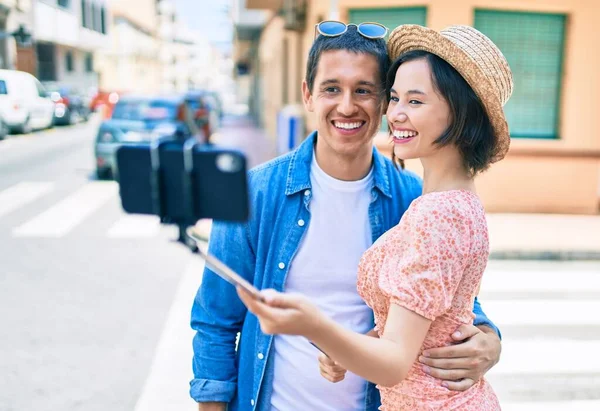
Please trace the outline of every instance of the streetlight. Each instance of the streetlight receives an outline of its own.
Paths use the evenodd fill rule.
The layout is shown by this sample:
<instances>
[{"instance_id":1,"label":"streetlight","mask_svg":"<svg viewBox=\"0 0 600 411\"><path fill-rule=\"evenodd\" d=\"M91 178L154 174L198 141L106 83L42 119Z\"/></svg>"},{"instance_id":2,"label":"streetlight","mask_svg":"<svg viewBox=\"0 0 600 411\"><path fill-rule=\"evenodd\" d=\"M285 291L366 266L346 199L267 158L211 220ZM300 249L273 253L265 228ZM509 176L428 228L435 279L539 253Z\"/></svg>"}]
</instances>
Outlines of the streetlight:
<instances>
[{"instance_id":1,"label":"streetlight","mask_svg":"<svg viewBox=\"0 0 600 411\"><path fill-rule=\"evenodd\" d=\"M17 30L9 34L15 38L17 45L18 45L22 47L27 47L31 45L31 41L32 35L22 23Z\"/></svg>"},{"instance_id":2,"label":"streetlight","mask_svg":"<svg viewBox=\"0 0 600 411\"><path fill-rule=\"evenodd\" d=\"M18 29L12 32L0 31L0 40L13 36L18 46L23 47L27 47L31 46L31 42L32 36L31 32L25 27L22 23L18 28Z\"/></svg>"}]
</instances>

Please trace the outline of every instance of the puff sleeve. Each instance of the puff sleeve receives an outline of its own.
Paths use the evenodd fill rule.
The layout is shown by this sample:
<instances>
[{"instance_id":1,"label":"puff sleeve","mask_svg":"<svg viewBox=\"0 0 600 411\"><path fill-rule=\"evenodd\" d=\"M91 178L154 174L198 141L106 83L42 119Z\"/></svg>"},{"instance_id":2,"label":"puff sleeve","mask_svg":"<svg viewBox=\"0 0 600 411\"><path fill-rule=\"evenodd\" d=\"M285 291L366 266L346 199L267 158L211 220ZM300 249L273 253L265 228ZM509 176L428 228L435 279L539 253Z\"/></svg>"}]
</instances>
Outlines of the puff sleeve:
<instances>
[{"instance_id":1,"label":"puff sleeve","mask_svg":"<svg viewBox=\"0 0 600 411\"><path fill-rule=\"evenodd\" d=\"M412 311L432 321L446 312L451 306L455 294L463 276L470 252L472 231L469 218L456 207L441 207L433 201L422 201L404 216L408 219L405 231L392 242L384 259L379 277L379 288L389 298L390 304L396 304Z\"/></svg>"}]
</instances>

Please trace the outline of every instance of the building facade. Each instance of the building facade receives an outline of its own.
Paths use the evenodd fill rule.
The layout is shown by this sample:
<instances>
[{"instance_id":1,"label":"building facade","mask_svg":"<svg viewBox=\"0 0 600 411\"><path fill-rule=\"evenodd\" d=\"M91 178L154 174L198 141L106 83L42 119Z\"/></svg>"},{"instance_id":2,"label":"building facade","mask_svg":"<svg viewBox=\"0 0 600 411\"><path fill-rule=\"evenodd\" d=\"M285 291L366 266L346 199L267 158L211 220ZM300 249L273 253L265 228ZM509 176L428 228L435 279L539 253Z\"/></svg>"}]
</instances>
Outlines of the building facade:
<instances>
[{"instance_id":1,"label":"building facade","mask_svg":"<svg viewBox=\"0 0 600 411\"><path fill-rule=\"evenodd\" d=\"M520 1L488 0L426 0L422 1L398 0L334 0L328 1L304 0L245 0L245 8L271 11L272 17L261 28L256 44L258 60L252 65L259 87L250 91L250 100L259 100L257 114L271 135L275 136L277 112L287 104L300 102L300 83L304 75L307 52L314 38L314 25L322 20L337 19L348 22L378 21L392 29L401 24L421 24L438 30L453 24L472 25L490 37L503 51L514 73L516 91L505 108L512 138L508 157L477 178L478 189L488 211L596 214L600 212L600 123L595 121L595 113L600 112L600 101L595 97L600 91L600 79L595 73L600 65L600 50L595 43L600 36L600 11L593 0L524 0ZM384 127L375 142L379 149L389 153L391 148ZM407 167L421 173L419 161L409 161ZM314 127L314 120L309 115L305 119L308 129Z\"/></svg>"},{"instance_id":2,"label":"building facade","mask_svg":"<svg viewBox=\"0 0 600 411\"><path fill-rule=\"evenodd\" d=\"M83 90L98 87L98 74L95 68L95 53L107 46L108 34L108 29L111 22L111 18L106 0L34 0L32 4L33 24L33 33L35 45L36 63L36 75L42 81L54 81L79 87Z\"/></svg>"},{"instance_id":3,"label":"building facade","mask_svg":"<svg viewBox=\"0 0 600 411\"><path fill-rule=\"evenodd\" d=\"M159 42L157 37L158 23L158 16L156 0L110 0L112 18L109 30L110 34L107 47L97 54L98 68L100 75L100 89L110 91L144 93L156 93L160 91L160 83L162 71L162 65L159 59Z\"/></svg>"}]
</instances>

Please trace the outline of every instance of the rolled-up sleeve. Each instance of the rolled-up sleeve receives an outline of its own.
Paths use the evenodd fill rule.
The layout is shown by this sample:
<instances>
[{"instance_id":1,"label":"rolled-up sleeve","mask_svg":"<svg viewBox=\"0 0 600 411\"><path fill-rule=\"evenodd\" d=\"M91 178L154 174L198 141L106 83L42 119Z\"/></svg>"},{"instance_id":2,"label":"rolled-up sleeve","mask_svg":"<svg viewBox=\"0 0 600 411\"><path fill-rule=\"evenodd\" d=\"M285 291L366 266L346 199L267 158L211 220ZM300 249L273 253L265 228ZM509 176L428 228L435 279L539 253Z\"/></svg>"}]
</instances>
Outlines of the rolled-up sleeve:
<instances>
[{"instance_id":1,"label":"rolled-up sleeve","mask_svg":"<svg viewBox=\"0 0 600 411\"><path fill-rule=\"evenodd\" d=\"M196 402L222 402L229 403L235 395L237 385L236 338L242 327L247 311L237 295L235 287L222 279L209 269L205 268L202 283L194 300L191 315L191 326L196 332L193 341L193 368L194 378L190 383L190 395ZM250 242L247 224L215 222L212 227L209 246L209 252L221 260L249 281L253 282L255 258Z\"/></svg>"},{"instance_id":2,"label":"rolled-up sleeve","mask_svg":"<svg viewBox=\"0 0 600 411\"><path fill-rule=\"evenodd\" d=\"M477 326L486 326L490 328L495 331L499 338L502 339L501 333L499 328L489 319L481 307L481 306L476 296L474 303L473 313L475 314L474 325Z\"/></svg>"}]
</instances>

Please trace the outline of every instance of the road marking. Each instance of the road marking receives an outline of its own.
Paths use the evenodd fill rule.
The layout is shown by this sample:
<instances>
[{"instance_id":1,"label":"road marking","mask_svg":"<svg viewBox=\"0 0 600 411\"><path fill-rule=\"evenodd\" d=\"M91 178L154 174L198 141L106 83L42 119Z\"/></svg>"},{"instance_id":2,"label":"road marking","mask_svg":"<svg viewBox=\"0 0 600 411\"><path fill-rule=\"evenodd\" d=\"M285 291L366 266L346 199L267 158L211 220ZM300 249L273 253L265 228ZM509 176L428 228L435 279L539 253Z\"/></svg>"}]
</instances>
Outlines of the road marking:
<instances>
[{"instance_id":1,"label":"road marking","mask_svg":"<svg viewBox=\"0 0 600 411\"><path fill-rule=\"evenodd\" d=\"M487 299L481 304L487 316L500 326L527 325L537 325L541 326L550 325L566 325L570 326L583 325L600 325L600 302L588 300L514 300L498 301Z\"/></svg>"},{"instance_id":2,"label":"road marking","mask_svg":"<svg viewBox=\"0 0 600 411\"><path fill-rule=\"evenodd\" d=\"M160 220L157 216L137 215L126 215L122 217L108 230L107 235L110 238L124 239L139 238L153 238L160 232Z\"/></svg>"},{"instance_id":3,"label":"road marking","mask_svg":"<svg viewBox=\"0 0 600 411\"><path fill-rule=\"evenodd\" d=\"M540 374L596 374L600 373L600 355L594 355L600 351L600 341L587 341L543 338L539 339L503 341L501 361L489 371L489 375L504 375L509 374L514 375L521 374L525 375Z\"/></svg>"},{"instance_id":4,"label":"road marking","mask_svg":"<svg viewBox=\"0 0 600 411\"><path fill-rule=\"evenodd\" d=\"M489 268L483 276L481 292L516 292L520 293L535 292L562 292L583 291L587 292L596 291L600 291L600 275L596 272L597 266L589 266L585 264L569 265L573 267L573 272L565 276L565 267L561 267L562 271L558 271L556 266L548 266L546 270L541 271L539 267L535 269L503 270L496 268Z\"/></svg>"},{"instance_id":5,"label":"road marking","mask_svg":"<svg viewBox=\"0 0 600 411\"><path fill-rule=\"evenodd\" d=\"M194 256L188 264L181 279L158 344L150 371L141 394L135 406L135 411L158 411L169 410L192 411L197 410L197 405L189 395L189 382L193 378L192 369L193 352L192 347L192 340L195 333L190 327L190 310L197 291L201 283L204 263L198 256Z\"/></svg>"},{"instance_id":6,"label":"road marking","mask_svg":"<svg viewBox=\"0 0 600 411\"><path fill-rule=\"evenodd\" d=\"M0 217L9 213L51 192L54 188L54 183L46 182L21 182L0 192Z\"/></svg>"},{"instance_id":7,"label":"road marking","mask_svg":"<svg viewBox=\"0 0 600 411\"><path fill-rule=\"evenodd\" d=\"M116 195L118 191L118 186L113 182L92 182L87 184L73 194L51 208L36 217L13 230L14 235L20 237L32 237L59 238L65 235L95 211L102 207L105 203Z\"/></svg>"},{"instance_id":8,"label":"road marking","mask_svg":"<svg viewBox=\"0 0 600 411\"><path fill-rule=\"evenodd\" d=\"M539 402L523 402L515 403L507 402L502 404L502 411L563 411L567 410L572 411L595 411L600 410L600 400L574 400L572 401Z\"/></svg>"}]
</instances>

